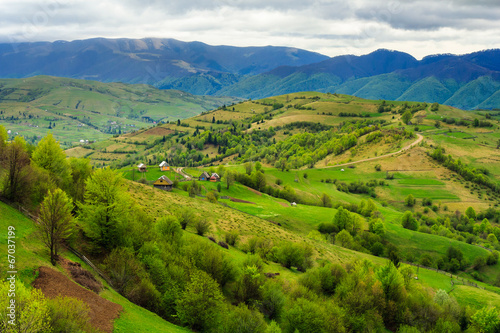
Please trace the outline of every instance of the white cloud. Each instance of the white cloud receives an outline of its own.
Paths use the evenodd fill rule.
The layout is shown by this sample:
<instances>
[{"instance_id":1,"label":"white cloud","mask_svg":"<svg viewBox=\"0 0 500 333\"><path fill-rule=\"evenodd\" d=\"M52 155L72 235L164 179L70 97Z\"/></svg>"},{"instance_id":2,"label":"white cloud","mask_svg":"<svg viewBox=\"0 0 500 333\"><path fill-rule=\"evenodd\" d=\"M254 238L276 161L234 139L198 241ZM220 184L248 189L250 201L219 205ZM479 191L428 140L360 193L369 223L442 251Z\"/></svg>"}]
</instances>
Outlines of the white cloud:
<instances>
[{"instance_id":1,"label":"white cloud","mask_svg":"<svg viewBox=\"0 0 500 333\"><path fill-rule=\"evenodd\" d=\"M200 41L215 45L256 46L264 45L291 46L319 52L332 56L348 53L363 54L383 47L407 52L419 58L431 53L464 53L482 49L498 47L500 42L500 28L496 19L500 17L500 2L496 0L477 0L473 2L465 0L434 1L430 0L355 0L351 1L329 0L216 0L172 1L154 0L47 0L5 0L0 3L0 39L5 42L71 40L95 37L126 38L158 37L173 38L186 41Z\"/></svg>"}]
</instances>

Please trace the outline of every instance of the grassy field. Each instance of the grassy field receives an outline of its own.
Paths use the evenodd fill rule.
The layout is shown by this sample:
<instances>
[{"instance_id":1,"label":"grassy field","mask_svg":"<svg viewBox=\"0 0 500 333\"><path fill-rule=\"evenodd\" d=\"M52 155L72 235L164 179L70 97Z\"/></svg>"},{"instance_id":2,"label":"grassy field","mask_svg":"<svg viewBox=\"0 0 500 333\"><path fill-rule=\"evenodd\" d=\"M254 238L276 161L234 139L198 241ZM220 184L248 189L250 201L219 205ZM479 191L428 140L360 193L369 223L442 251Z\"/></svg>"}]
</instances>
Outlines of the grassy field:
<instances>
[{"instance_id":1,"label":"grassy field","mask_svg":"<svg viewBox=\"0 0 500 333\"><path fill-rule=\"evenodd\" d=\"M114 135L129 132L161 122L174 121L191 117L224 104L231 104L236 99L225 97L207 97L197 96L174 90L160 90L147 85L134 85L119 83L110 83L43 76L38 76L25 79L0 79L0 87L3 93L0 97L0 123L10 130L13 137L17 133L32 142L36 142L50 131L66 147L79 144L81 140L102 141Z\"/></svg>"}]
</instances>

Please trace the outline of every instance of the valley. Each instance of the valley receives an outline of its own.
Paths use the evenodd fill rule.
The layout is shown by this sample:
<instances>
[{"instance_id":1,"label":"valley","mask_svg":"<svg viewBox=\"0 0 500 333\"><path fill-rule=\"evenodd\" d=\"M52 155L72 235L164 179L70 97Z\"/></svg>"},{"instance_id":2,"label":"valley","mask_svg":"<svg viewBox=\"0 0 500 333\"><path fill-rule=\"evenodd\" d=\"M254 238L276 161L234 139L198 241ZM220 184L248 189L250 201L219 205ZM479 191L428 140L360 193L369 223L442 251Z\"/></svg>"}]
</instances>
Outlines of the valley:
<instances>
[{"instance_id":1,"label":"valley","mask_svg":"<svg viewBox=\"0 0 500 333\"><path fill-rule=\"evenodd\" d=\"M188 117L172 119L161 110L157 123L125 133L110 135L98 141L70 147L63 152L54 137L60 139L64 132L45 137L29 154L19 137L1 146L3 161L13 159L7 152L17 149L33 156L23 163L19 181L34 181L35 186L23 191L9 188L7 164L2 164L2 198L35 214L59 186L76 202L72 236L63 241L89 257L112 280L99 295L124 307L114 322L113 332L137 331L139 319L145 329L168 332L199 331L229 332L242 325L255 332L321 332L400 331L410 328L425 332L440 332L446 326L453 332L482 330L481 318L500 306L499 222L500 178L498 140L499 119L496 111L467 111L435 103L364 99L335 93L297 92L256 100L225 100L224 104ZM40 265L65 273L62 262L51 266L49 252L37 236L35 223L2 202L3 227L19 225L19 256L21 279L28 285L35 280ZM39 152L47 147L59 152L53 155L65 169L58 169L42 163ZM85 262L63 248L59 256L77 262L97 276ZM172 181L163 190L153 185L162 176ZM205 171L213 180L199 179ZM31 102L42 103L43 96Z\"/></svg>"}]
</instances>

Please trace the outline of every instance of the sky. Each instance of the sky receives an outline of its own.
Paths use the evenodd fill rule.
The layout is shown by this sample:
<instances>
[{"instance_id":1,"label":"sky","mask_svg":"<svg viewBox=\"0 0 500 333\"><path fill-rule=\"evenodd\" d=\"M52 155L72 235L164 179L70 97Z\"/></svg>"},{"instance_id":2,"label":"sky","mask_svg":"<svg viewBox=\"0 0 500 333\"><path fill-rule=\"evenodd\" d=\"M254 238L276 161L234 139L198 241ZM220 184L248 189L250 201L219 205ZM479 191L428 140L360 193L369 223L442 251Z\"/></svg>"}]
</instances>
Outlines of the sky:
<instances>
[{"instance_id":1,"label":"sky","mask_svg":"<svg viewBox=\"0 0 500 333\"><path fill-rule=\"evenodd\" d=\"M96 37L117 38L143 38L147 37L172 38L184 41L199 41L212 45L255 46L286 46L300 48L330 56L349 54L361 55L383 48L406 52L419 59L427 55L441 53L463 54L481 50L500 47L500 0L494 0L274 0L87 0L1 0L0 5L0 42L24 42L84 39Z\"/></svg>"}]
</instances>

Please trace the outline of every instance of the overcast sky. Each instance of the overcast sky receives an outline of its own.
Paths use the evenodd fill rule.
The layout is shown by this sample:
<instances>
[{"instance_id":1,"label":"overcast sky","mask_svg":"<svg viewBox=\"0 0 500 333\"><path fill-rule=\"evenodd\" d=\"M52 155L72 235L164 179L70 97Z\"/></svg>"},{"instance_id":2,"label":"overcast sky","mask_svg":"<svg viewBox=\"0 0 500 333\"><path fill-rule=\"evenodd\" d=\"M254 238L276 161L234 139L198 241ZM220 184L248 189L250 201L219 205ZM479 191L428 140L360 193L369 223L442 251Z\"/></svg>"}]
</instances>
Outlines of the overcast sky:
<instances>
[{"instance_id":1,"label":"overcast sky","mask_svg":"<svg viewBox=\"0 0 500 333\"><path fill-rule=\"evenodd\" d=\"M325 0L310 1L304 0L183 0L0 0L0 42L13 42L71 40L98 37L116 38L120 37L133 38L153 37L172 38L184 41L199 41L213 45L256 46L272 45L297 47L331 56L346 54L365 54L380 48L385 48L407 52L419 59L426 55L440 53L462 54L480 50L500 47L500 0Z\"/></svg>"}]
</instances>

